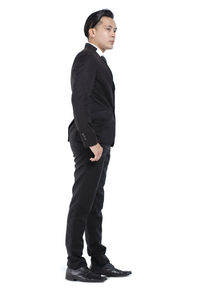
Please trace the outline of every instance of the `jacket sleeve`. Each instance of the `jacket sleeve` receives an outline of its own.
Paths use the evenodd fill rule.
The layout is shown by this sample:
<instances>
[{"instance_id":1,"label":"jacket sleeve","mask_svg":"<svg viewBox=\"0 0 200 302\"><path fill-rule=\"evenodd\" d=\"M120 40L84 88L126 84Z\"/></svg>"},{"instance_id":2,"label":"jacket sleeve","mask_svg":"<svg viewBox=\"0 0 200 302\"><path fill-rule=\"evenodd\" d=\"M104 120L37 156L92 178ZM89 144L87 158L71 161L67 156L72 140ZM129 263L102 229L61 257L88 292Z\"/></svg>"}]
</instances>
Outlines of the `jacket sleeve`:
<instances>
[{"instance_id":1,"label":"jacket sleeve","mask_svg":"<svg viewBox=\"0 0 200 302\"><path fill-rule=\"evenodd\" d=\"M72 100L71 98L73 109L74 119L82 141L85 147L93 146L98 143L95 131L92 127L90 120L89 112L88 107L91 100L91 94L95 79L96 71L96 67L92 57L87 55L81 56L76 58L72 67L71 79L72 95Z\"/></svg>"}]
</instances>

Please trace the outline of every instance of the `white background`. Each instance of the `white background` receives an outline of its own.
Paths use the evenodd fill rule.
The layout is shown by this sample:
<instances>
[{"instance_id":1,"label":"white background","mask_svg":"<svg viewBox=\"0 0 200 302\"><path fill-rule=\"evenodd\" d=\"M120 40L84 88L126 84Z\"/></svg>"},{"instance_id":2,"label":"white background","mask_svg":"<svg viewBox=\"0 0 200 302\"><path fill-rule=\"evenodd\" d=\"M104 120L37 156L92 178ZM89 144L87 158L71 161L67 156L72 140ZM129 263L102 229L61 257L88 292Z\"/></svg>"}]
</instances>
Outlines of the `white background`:
<instances>
[{"instance_id":1,"label":"white background","mask_svg":"<svg viewBox=\"0 0 200 302\"><path fill-rule=\"evenodd\" d=\"M199 93L200 73L199 10L198 1L154 1L65 1L57 0L11 1L7 0L0 3L0 61L1 104L0 109L0 171L1 175L0 226L0 249L1 301L111 301L159 302L200 301L199 285L200 279L199 214L200 151L199 132L200 128ZM73 157L67 138L67 128L72 119L70 76L71 66L75 56L84 46L87 41L82 29L88 14L104 8L112 9L118 29L114 48L104 54L113 73L116 90L116 144L111 150L111 157L105 188L105 200L103 212L103 242L107 247L107 255L117 268L132 270L133 274L126 278L112 278L101 284L73 282L64 280L67 257L64 243L67 213L71 197L74 167ZM85 249L84 255L90 265Z\"/></svg>"}]
</instances>

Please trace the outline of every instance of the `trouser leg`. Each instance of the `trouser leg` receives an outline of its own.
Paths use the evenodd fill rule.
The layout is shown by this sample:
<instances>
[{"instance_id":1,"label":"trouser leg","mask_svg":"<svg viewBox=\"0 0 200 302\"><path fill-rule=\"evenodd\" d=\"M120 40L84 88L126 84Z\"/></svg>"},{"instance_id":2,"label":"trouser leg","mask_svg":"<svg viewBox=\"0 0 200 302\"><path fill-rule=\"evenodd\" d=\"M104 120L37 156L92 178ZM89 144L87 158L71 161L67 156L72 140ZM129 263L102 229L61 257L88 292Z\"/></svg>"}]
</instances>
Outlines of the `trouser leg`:
<instances>
[{"instance_id":1,"label":"trouser leg","mask_svg":"<svg viewBox=\"0 0 200 302\"><path fill-rule=\"evenodd\" d=\"M67 250L68 256L68 261L67 263L68 267L76 269L81 266L87 265L86 261L82 255L84 243L83 242L83 233L84 233L88 216L92 208L94 199L96 195L99 184L100 179L104 164L106 153L104 149L100 160L92 163L89 159L94 156L90 148L84 148L83 143L75 142L70 141L70 145L73 153L75 163L74 182L72 189L72 198L70 203L68 215L67 220L67 224L65 242Z\"/></svg>"},{"instance_id":2,"label":"trouser leg","mask_svg":"<svg viewBox=\"0 0 200 302\"><path fill-rule=\"evenodd\" d=\"M102 239L102 223L103 217L102 212L104 200L104 187L106 179L106 175L108 166L110 159L110 148L109 146L105 146L106 150L105 159L100 179L93 205L87 220L86 228L85 232L85 236L87 244L87 251L89 256L91 256L91 262L94 264L99 265L103 265L109 262L109 260L105 254L106 252L106 247L101 243Z\"/></svg>"}]
</instances>

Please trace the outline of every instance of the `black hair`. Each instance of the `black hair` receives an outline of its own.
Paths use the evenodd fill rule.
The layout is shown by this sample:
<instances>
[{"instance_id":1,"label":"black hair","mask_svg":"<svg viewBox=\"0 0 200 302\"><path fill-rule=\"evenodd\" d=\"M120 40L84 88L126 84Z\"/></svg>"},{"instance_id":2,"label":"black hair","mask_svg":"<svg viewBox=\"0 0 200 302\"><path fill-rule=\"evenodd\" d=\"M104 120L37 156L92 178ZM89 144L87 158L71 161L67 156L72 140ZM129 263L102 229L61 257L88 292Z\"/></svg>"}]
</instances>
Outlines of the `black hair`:
<instances>
[{"instance_id":1,"label":"black hair","mask_svg":"<svg viewBox=\"0 0 200 302\"><path fill-rule=\"evenodd\" d=\"M113 13L108 9L102 9L104 10L100 10L95 12L88 16L88 17L85 23L84 28L84 32L86 37L89 38L89 35L88 30L91 28L95 27L95 26L100 20L103 16L109 17L113 19L114 17Z\"/></svg>"}]
</instances>

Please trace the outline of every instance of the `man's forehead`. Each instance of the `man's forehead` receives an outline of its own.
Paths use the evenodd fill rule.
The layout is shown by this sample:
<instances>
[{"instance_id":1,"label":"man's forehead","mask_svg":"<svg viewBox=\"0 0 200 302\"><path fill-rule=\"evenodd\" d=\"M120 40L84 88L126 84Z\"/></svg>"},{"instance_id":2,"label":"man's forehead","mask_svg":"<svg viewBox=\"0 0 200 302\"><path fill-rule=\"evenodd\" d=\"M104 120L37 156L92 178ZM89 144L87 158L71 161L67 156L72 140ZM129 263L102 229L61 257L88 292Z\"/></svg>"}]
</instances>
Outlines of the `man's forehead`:
<instances>
[{"instance_id":1,"label":"man's forehead","mask_svg":"<svg viewBox=\"0 0 200 302\"><path fill-rule=\"evenodd\" d=\"M112 18L104 16L101 18L102 25L110 26L111 27L115 27L116 29L116 25L115 22Z\"/></svg>"}]
</instances>

